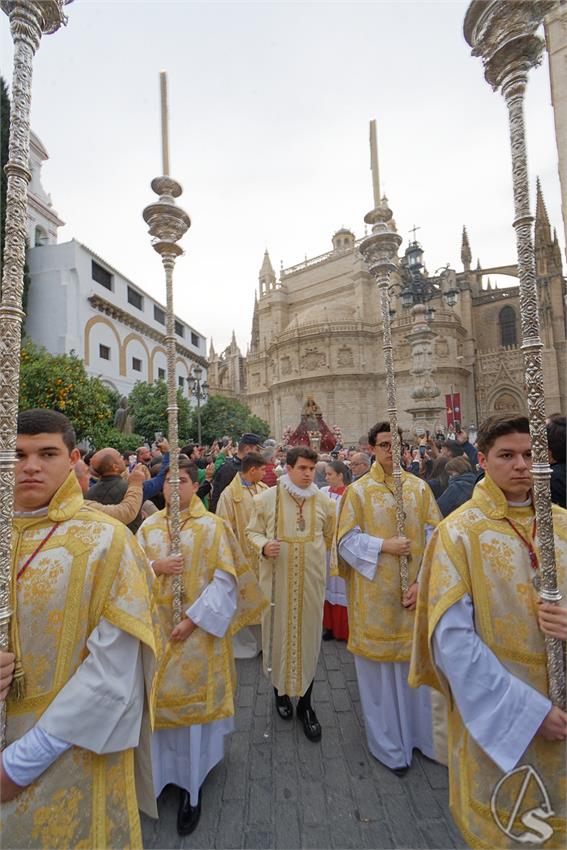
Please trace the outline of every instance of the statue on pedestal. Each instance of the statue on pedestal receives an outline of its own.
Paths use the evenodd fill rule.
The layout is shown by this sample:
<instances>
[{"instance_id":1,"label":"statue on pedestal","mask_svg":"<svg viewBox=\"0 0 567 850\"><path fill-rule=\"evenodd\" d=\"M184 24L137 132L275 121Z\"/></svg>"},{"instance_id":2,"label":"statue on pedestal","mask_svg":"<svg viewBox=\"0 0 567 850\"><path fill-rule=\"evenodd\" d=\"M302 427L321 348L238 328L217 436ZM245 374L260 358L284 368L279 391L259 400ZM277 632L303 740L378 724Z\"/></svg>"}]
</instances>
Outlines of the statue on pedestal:
<instances>
[{"instance_id":1,"label":"statue on pedestal","mask_svg":"<svg viewBox=\"0 0 567 850\"><path fill-rule=\"evenodd\" d=\"M293 446L300 445L310 446L317 451L329 452L335 448L337 440L323 418L322 412L312 396L308 396L302 408L300 424L292 434L289 439L289 445Z\"/></svg>"},{"instance_id":2,"label":"statue on pedestal","mask_svg":"<svg viewBox=\"0 0 567 850\"><path fill-rule=\"evenodd\" d=\"M126 396L122 396L119 406L115 414L114 421L114 427L122 433L127 435L133 433L132 417L129 412L128 404L128 400Z\"/></svg>"}]
</instances>

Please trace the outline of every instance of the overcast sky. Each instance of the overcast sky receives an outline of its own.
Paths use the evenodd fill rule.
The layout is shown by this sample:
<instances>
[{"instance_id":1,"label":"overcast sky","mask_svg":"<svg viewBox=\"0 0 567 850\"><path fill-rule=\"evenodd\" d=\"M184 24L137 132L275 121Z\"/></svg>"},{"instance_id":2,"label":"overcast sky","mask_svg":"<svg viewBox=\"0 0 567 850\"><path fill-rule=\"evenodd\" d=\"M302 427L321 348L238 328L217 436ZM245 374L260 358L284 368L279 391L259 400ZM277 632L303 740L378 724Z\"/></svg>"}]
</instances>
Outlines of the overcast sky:
<instances>
[{"instance_id":1,"label":"overcast sky","mask_svg":"<svg viewBox=\"0 0 567 850\"><path fill-rule=\"evenodd\" d=\"M161 173L158 71L167 69L169 80L171 173L185 188L180 203L192 218L192 226L182 241L186 254L177 261L174 280L175 312L214 342L217 352L228 344L233 327L244 354L249 340L253 301L264 249L268 247L275 270L329 250L333 231L344 225L363 236L365 213L373 206L369 165L368 120L376 117L382 189L388 197L406 247L409 229L416 223L430 273L448 262L460 271L461 226L467 224L474 260L487 267L516 261L510 155L505 103L484 81L481 60L473 58L461 32L467 2L288 2L199 2L159 0L77 0L67 7L69 26L43 39L34 66L32 126L51 155L43 170L43 183L66 226L60 230L60 242L76 237L155 297L166 300L162 265L151 247L141 210L156 199L150 188L151 179ZM548 69L546 62L530 74L527 102L529 166L534 197L536 175L540 176L549 215L562 240L559 184ZM7 17L2 15L0 38L1 73L10 83L12 50Z\"/></svg>"}]
</instances>

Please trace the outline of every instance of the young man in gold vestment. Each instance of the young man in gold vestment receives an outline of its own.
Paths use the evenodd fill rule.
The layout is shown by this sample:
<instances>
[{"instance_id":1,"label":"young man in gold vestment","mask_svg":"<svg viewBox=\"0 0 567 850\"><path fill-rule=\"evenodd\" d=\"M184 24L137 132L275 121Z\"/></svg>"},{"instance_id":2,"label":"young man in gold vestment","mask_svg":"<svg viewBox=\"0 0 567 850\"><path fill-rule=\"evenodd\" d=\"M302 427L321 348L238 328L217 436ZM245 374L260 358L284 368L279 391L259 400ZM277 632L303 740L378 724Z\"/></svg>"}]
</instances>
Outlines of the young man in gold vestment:
<instances>
[{"instance_id":1,"label":"young man in gold vestment","mask_svg":"<svg viewBox=\"0 0 567 850\"><path fill-rule=\"evenodd\" d=\"M541 608L533 583L539 569L540 543L532 499L531 442L527 418L507 415L491 417L479 427L477 442L480 464L487 476L476 485L472 498L443 521L429 543L422 570L410 678L412 686L427 683L447 694L449 709L449 774L451 811L468 845L481 848L514 847L523 844L565 847L565 740L567 733L567 715L549 701L543 629L557 637L565 636L564 616L537 615ZM558 582L565 604L567 557L567 511L553 505L553 523Z\"/></svg>"},{"instance_id":2,"label":"young man in gold vestment","mask_svg":"<svg viewBox=\"0 0 567 850\"><path fill-rule=\"evenodd\" d=\"M430 758L438 757L433 738L434 721L431 690L426 688L413 692L407 684L419 571L428 533L441 519L432 491L424 481L409 473L401 470L405 521L405 537L397 536L391 435L389 422L381 421L369 431L369 442L375 453L375 461L368 474L348 487L340 509L337 538L340 573L347 583L349 630L348 648L354 655L368 744L372 755L400 777L406 773L411 763L413 749L417 748ZM405 597L401 599L399 555L409 555L409 589Z\"/></svg>"},{"instance_id":3,"label":"young man in gold vestment","mask_svg":"<svg viewBox=\"0 0 567 850\"><path fill-rule=\"evenodd\" d=\"M226 521L207 511L196 494L199 485L197 467L186 459L179 463L180 489L181 553L170 556L170 526L167 507L148 518L138 531L138 539L155 571L154 593L165 651L158 664L155 731L151 741L155 792L158 796L166 785L172 783L180 788L177 828L180 835L188 835L197 827L201 810L201 787L209 771L224 757L224 737L234 729L234 710L235 670L229 628L237 629L257 619L265 603L256 578L247 565L238 543ZM182 575L184 617L178 625L173 625L172 598L172 580L173 575ZM171 489L168 476L164 488L165 501L169 506Z\"/></svg>"},{"instance_id":4,"label":"young man in gold vestment","mask_svg":"<svg viewBox=\"0 0 567 850\"><path fill-rule=\"evenodd\" d=\"M222 492L217 504L215 513L227 521L235 534L251 570L259 579L259 555L246 536L246 529L251 516L253 498L268 487L262 481L267 464L259 453L250 452L243 458L240 471L236 474L230 483ZM251 658L257 656L261 649L261 636L260 617L257 622L238 631L233 637L233 650L235 658Z\"/></svg>"},{"instance_id":5,"label":"young man in gold vestment","mask_svg":"<svg viewBox=\"0 0 567 850\"><path fill-rule=\"evenodd\" d=\"M299 446L291 449L286 456L287 474L281 476L277 484L254 498L252 515L247 530L248 539L262 557L260 563L260 583L266 598L271 599L272 574L275 580L275 607L265 611L262 624L264 670L269 679L268 665L272 662L271 682L274 687L278 714L288 721L293 715L292 696L299 696L297 714L308 740L317 741L321 739L321 728L311 704L311 696L321 641L321 629L326 579L326 553L332 544L335 521L335 504L313 484L318 453L307 447ZM270 649L270 620L273 616L273 644Z\"/></svg>"},{"instance_id":6,"label":"young man in gold vestment","mask_svg":"<svg viewBox=\"0 0 567 850\"><path fill-rule=\"evenodd\" d=\"M151 575L146 559L125 525L86 506L73 468L79 457L71 424L63 414L46 410L29 410L19 414L15 479L15 515L13 529L13 574L11 646L16 658L16 668L7 703L7 746L1 754L2 845L11 848L106 848L142 846L138 802L149 814L156 815L149 761L150 720L147 697L153 673L155 649L150 593Z\"/></svg>"}]
</instances>

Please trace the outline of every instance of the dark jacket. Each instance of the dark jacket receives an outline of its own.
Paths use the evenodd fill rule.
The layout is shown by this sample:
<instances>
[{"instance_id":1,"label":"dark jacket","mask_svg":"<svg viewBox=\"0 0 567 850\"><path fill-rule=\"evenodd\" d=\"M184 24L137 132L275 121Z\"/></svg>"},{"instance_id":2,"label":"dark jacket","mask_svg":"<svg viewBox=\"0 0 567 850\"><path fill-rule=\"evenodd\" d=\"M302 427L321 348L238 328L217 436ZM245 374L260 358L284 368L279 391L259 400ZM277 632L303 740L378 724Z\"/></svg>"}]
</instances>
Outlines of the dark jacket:
<instances>
[{"instance_id":1,"label":"dark jacket","mask_svg":"<svg viewBox=\"0 0 567 850\"><path fill-rule=\"evenodd\" d=\"M128 487L128 482L119 475L104 476L95 484L89 488L85 495L85 500L91 500L105 505L118 504L122 501ZM127 527L134 533L137 531L142 521L141 510L136 517Z\"/></svg>"},{"instance_id":2,"label":"dark jacket","mask_svg":"<svg viewBox=\"0 0 567 850\"><path fill-rule=\"evenodd\" d=\"M552 502L566 509L566 463L555 463L551 465L551 498Z\"/></svg>"},{"instance_id":3,"label":"dark jacket","mask_svg":"<svg viewBox=\"0 0 567 850\"><path fill-rule=\"evenodd\" d=\"M242 461L237 455L225 461L214 476L212 493L210 501L210 511L215 512L218 501L222 492L230 483L242 466Z\"/></svg>"},{"instance_id":4,"label":"dark jacket","mask_svg":"<svg viewBox=\"0 0 567 850\"><path fill-rule=\"evenodd\" d=\"M169 464L169 452L163 453L162 461L159 473L154 477L148 480L143 483L143 501L150 500L162 492L166 474Z\"/></svg>"},{"instance_id":5,"label":"dark jacket","mask_svg":"<svg viewBox=\"0 0 567 850\"><path fill-rule=\"evenodd\" d=\"M455 475L450 478L449 484L445 491L440 495L437 501L438 506L444 517L448 516L450 513L470 499L478 476L472 472L466 472L459 475Z\"/></svg>"}]
</instances>

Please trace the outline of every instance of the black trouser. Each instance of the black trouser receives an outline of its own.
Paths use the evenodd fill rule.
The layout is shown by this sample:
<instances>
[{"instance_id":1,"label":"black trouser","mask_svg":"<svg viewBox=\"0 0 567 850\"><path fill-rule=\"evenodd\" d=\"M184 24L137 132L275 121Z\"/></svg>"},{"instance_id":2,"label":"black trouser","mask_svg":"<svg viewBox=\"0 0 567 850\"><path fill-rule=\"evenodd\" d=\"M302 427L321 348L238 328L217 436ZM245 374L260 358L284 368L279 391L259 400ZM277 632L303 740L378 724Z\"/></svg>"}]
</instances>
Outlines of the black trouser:
<instances>
[{"instance_id":1,"label":"black trouser","mask_svg":"<svg viewBox=\"0 0 567 850\"><path fill-rule=\"evenodd\" d=\"M299 698L297 707L306 708L311 708L311 696L314 684L314 680L313 680L302 697ZM279 695L277 689L274 686L274 692L277 698ZM282 694L281 696L286 696Z\"/></svg>"}]
</instances>

